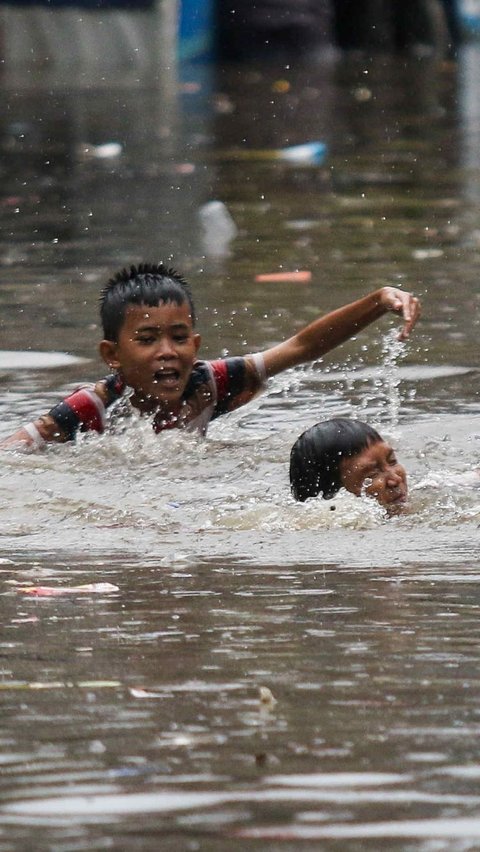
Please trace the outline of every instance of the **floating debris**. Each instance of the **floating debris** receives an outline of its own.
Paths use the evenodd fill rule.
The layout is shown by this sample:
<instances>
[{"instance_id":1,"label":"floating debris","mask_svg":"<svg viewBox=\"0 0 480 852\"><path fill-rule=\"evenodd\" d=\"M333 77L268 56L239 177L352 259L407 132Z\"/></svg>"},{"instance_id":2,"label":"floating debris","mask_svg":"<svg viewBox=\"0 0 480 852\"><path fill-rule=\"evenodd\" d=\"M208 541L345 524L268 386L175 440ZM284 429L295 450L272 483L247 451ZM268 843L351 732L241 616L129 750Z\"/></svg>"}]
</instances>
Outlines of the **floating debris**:
<instances>
[{"instance_id":1,"label":"floating debris","mask_svg":"<svg viewBox=\"0 0 480 852\"><path fill-rule=\"evenodd\" d=\"M290 91L291 85L289 81L284 79L279 79L274 82L271 87L273 92L277 93L284 94Z\"/></svg>"},{"instance_id":2,"label":"floating debris","mask_svg":"<svg viewBox=\"0 0 480 852\"><path fill-rule=\"evenodd\" d=\"M141 688L135 688L131 687L133 688L129 688L129 692L132 697L137 698L158 698L162 696L157 693L150 692Z\"/></svg>"},{"instance_id":3,"label":"floating debris","mask_svg":"<svg viewBox=\"0 0 480 852\"><path fill-rule=\"evenodd\" d=\"M216 159L233 160L249 160L282 161L290 163L293 165L320 165L324 162L328 149L326 143L320 142L311 142L279 149L248 149L240 148L216 153Z\"/></svg>"},{"instance_id":4,"label":"floating debris","mask_svg":"<svg viewBox=\"0 0 480 852\"><path fill-rule=\"evenodd\" d=\"M293 146L282 149L277 152L278 159L296 163L314 164L317 165L323 163L327 152L327 145L322 142L312 142Z\"/></svg>"},{"instance_id":5,"label":"floating debris","mask_svg":"<svg viewBox=\"0 0 480 852\"><path fill-rule=\"evenodd\" d=\"M39 622L39 620L38 616L25 616L27 617L15 618L11 619L11 624L35 623Z\"/></svg>"},{"instance_id":6,"label":"floating debris","mask_svg":"<svg viewBox=\"0 0 480 852\"><path fill-rule=\"evenodd\" d=\"M444 253L442 249L431 248L429 249L420 249L412 251L412 257L416 260L425 260L433 258L437 258L442 257Z\"/></svg>"},{"instance_id":7,"label":"floating debris","mask_svg":"<svg viewBox=\"0 0 480 852\"><path fill-rule=\"evenodd\" d=\"M95 689L103 689L116 688L122 685L119 681L92 680L90 681L67 682L63 681L52 681L48 682L6 681L0 682L0 691L19 690L46 690L70 688Z\"/></svg>"},{"instance_id":8,"label":"floating debris","mask_svg":"<svg viewBox=\"0 0 480 852\"><path fill-rule=\"evenodd\" d=\"M204 253L209 256L215 256L220 257L228 255L230 242L237 235L238 229L232 217L225 204L218 200L213 200L200 207L197 213L201 228L201 240Z\"/></svg>"},{"instance_id":9,"label":"floating debris","mask_svg":"<svg viewBox=\"0 0 480 852\"><path fill-rule=\"evenodd\" d=\"M122 154L123 148L121 144L117 142L110 142L99 145L93 145L89 143L83 143L78 146L77 153L79 158L85 160L97 159L100 160L113 159L117 158Z\"/></svg>"},{"instance_id":10,"label":"floating debris","mask_svg":"<svg viewBox=\"0 0 480 852\"><path fill-rule=\"evenodd\" d=\"M277 701L268 687L260 686L259 691L260 706L262 710L273 710L277 703Z\"/></svg>"},{"instance_id":11,"label":"floating debris","mask_svg":"<svg viewBox=\"0 0 480 852\"><path fill-rule=\"evenodd\" d=\"M23 594L40 597L46 597L83 594L104 594L119 591L119 587L110 583L93 583L83 585L68 587L34 586L22 587L18 587L17 591Z\"/></svg>"},{"instance_id":12,"label":"floating debris","mask_svg":"<svg viewBox=\"0 0 480 852\"><path fill-rule=\"evenodd\" d=\"M285 271L270 273L263 273L255 275L254 282L261 283L274 283L278 282L291 283L310 283L312 278L312 272L305 270L295 270L291 271Z\"/></svg>"}]
</instances>

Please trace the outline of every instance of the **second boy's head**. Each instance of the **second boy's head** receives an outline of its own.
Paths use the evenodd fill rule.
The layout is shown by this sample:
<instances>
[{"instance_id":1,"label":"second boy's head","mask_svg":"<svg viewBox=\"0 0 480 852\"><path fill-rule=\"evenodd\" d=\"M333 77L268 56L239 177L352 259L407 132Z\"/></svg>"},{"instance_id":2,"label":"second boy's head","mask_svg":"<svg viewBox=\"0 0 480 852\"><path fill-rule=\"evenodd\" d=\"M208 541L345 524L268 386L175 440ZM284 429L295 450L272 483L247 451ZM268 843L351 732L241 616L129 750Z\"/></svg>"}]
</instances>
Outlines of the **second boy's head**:
<instances>
[{"instance_id":1,"label":"second boy's head","mask_svg":"<svg viewBox=\"0 0 480 852\"><path fill-rule=\"evenodd\" d=\"M357 496L364 494L375 499L391 514L401 511L407 499L407 485L405 469L399 463L391 446L385 442L378 432L366 423L348 418L336 418L315 424L298 438L292 448L290 459L290 483L294 498L302 502L309 498L321 494L324 499L330 499L343 487Z\"/></svg>"},{"instance_id":2,"label":"second boy's head","mask_svg":"<svg viewBox=\"0 0 480 852\"><path fill-rule=\"evenodd\" d=\"M104 335L99 347L101 356L108 366L121 373L127 385L134 389L134 403L143 411L153 411L160 407L175 414L191 374L200 343L200 336L194 332L195 312L189 286L179 274L161 264L155 265L144 264L121 272L111 279L101 293L100 311Z\"/></svg>"}]
</instances>

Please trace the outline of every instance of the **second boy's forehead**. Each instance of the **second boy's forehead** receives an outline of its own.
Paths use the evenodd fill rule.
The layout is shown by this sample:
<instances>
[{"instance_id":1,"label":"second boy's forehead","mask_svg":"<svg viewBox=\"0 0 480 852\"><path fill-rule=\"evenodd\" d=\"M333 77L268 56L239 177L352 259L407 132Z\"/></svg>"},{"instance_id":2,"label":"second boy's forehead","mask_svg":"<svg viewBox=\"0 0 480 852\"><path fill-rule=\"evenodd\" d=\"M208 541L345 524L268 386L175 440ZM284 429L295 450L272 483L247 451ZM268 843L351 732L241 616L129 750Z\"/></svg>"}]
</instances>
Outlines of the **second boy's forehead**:
<instances>
[{"instance_id":1,"label":"second boy's forehead","mask_svg":"<svg viewBox=\"0 0 480 852\"><path fill-rule=\"evenodd\" d=\"M376 467L379 463L381 464L388 459L393 452L393 448L383 440L372 443L359 453L349 459L345 459L346 463L350 462L349 468L353 471L357 471L362 472Z\"/></svg>"},{"instance_id":2,"label":"second boy's forehead","mask_svg":"<svg viewBox=\"0 0 480 852\"><path fill-rule=\"evenodd\" d=\"M123 326L131 332L137 332L144 328L154 328L159 330L177 328L181 327L184 328L193 329L193 325L191 313L187 302L180 304L171 301L160 303L156 306L130 304L126 309Z\"/></svg>"}]
</instances>

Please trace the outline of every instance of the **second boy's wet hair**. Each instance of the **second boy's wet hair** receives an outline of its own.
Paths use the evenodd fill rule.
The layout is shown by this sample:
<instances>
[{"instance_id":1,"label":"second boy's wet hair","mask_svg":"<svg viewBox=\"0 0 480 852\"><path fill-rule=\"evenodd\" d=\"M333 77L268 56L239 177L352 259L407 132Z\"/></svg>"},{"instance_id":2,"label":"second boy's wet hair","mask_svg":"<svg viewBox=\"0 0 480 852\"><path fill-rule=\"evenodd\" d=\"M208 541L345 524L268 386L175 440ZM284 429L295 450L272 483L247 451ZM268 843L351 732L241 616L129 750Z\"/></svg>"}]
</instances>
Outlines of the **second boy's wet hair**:
<instances>
[{"instance_id":1,"label":"second boy's wet hair","mask_svg":"<svg viewBox=\"0 0 480 852\"><path fill-rule=\"evenodd\" d=\"M156 307L161 303L173 302L180 306L186 302L189 308L193 326L196 320L194 305L189 285L182 276L173 269L160 264L149 264L145 263L138 266L131 266L130 270L124 269L111 278L101 292L100 301L100 312L103 329L104 339L112 341L118 341L118 336L125 319L126 310L129 305L145 305L149 307Z\"/></svg>"},{"instance_id":2,"label":"second boy's wet hair","mask_svg":"<svg viewBox=\"0 0 480 852\"><path fill-rule=\"evenodd\" d=\"M343 458L355 456L373 444L383 440L377 431L364 422L345 418L337 418L318 423L302 434L293 445L290 457L290 481L292 493L295 499L302 502L309 498L321 494L325 500L334 496L342 486L340 464Z\"/></svg>"}]
</instances>

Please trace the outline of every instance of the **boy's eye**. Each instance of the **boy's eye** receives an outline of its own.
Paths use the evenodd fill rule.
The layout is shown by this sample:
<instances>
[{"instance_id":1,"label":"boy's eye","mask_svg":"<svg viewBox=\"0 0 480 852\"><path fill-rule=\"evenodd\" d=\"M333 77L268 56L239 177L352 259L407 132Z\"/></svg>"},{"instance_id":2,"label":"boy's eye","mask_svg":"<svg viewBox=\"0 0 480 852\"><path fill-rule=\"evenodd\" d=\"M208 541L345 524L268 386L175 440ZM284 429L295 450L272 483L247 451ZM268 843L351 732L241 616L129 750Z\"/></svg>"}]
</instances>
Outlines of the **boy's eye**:
<instances>
[{"instance_id":1,"label":"boy's eye","mask_svg":"<svg viewBox=\"0 0 480 852\"><path fill-rule=\"evenodd\" d=\"M184 334L177 334L179 335L174 335L173 338L175 342L182 343L187 341L188 339L188 335Z\"/></svg>"},{"instance_id":2,"label":"boy's eye","mask_svg":"<svg viewBox=\"0 0 480 852\"><path fill-rule=\"evenodd\" d=\"M372 484L375 479L381 474L381 472L380 468L376 467L375 467L368 470L365 475L364 482L364 486L368 480L368 484Z\"/></svg>"},{"instance_id":3,"label":"boy's eye","mask_svg":"<svg viewBox=\"0 0 480 852\"><path fill-rule=\"evenodd\" d=\"M147 345L151 344L155 341L153 336L139 336L138 338L137 336L137 341L142 344Z\"/></svg>"}]
</instances>

